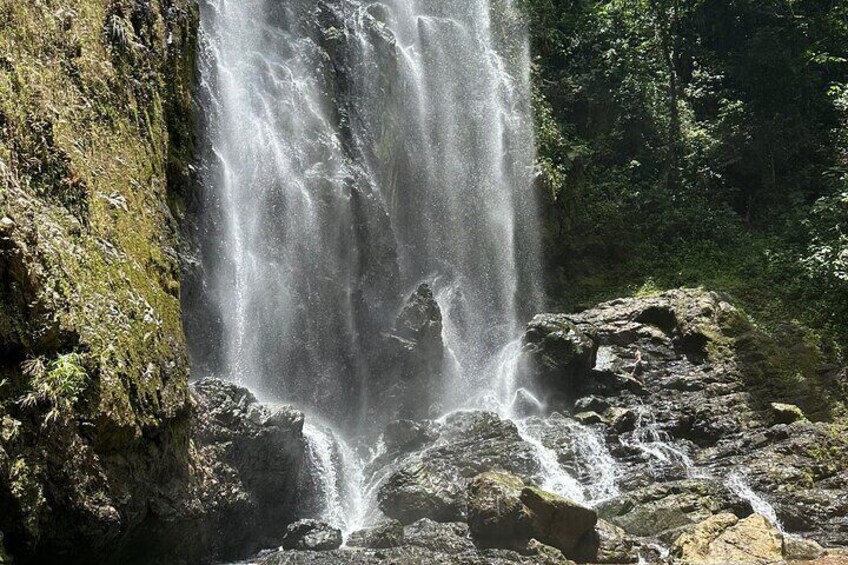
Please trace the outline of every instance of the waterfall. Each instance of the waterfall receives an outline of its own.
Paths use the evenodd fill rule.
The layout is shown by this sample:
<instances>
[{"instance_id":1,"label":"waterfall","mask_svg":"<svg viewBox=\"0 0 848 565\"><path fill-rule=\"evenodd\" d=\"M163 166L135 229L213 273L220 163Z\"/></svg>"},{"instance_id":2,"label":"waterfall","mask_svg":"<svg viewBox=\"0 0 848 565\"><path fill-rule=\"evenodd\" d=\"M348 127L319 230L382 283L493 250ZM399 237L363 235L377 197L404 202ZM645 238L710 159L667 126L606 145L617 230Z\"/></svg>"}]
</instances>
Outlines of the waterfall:
<instances>
[{"instance_id":1,"label":"waterfall","mask_svg":"<svg viewBox=\"0 0 848 565\"><path fill-rule=\"evenodd\" d=\"M287 401L319 415L327 422L359 425L370 401L367 383L375 374L373 355L379 335L390 327L405 295L423 281L431 285L443 311L446 347L456 361L444 387L444 407L486 383L485 369L540 301L539 231L533 187L534 145L529 80L529 53L525 24L509 0L291 0L201 0L201 69L204 145L200 176L203 189L197 220L202 283L190 292L203 327L190 333L192 357L205 359L203 370L239 381L262 397Z\"/></svg>"},{"instance_id":2,"label":"waterfall","mask_svg":"<svg viewBox=\"0 0 848 565\"><path fill-rule=\"evenodd\" d=\"M304 426L304 433L307 443L307 457L311 476L315 483L316 498L319 504L318 513L324 520L347 533L354 531L362 525L364 510L362 495L363 481L360 462L348 445L337 437L330 428L309 423Z\"/></svg>"}]
</instances>

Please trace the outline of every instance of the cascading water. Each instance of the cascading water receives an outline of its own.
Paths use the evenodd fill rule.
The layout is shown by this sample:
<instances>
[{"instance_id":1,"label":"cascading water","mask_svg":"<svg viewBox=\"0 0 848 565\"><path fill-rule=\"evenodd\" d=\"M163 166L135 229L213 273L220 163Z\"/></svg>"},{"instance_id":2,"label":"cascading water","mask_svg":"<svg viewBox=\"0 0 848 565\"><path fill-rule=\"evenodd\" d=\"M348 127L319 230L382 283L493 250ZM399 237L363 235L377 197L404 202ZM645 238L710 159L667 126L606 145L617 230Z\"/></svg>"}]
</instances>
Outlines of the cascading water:
<instances>
[{"instance_id":1,"label":"cascading water","mask_svg":"<svg viewBox=\"0 0 848 565\"><path fill-rule=\"evenodd\" d=\"M374 411L393 411L368 386L383 370L377 357L381 336L391 328L405 295L424 281L431 286L442 311L446 364L438 402L445 409L455 408L490 381L489 370L504 346L518 334L524 316L540 306L539 230L533 187L534 148L526 29L511 0L291 0L201 0L201 71L204 141L197 234L201 281L188 291L187 308L196 322L189 332L196 374L217 374L240 382L265 398L288 402L351 436L376 435ZM306 427L310 458L323 492L324 516L346 526L342 461L333 452L344 447L321 427Z\"/></svg>"},{"instance_id":2,"label":"cascading water","mask_svg":"<svg viewBox=\"0 0 848 565\"><path fill-rule=\"evenodd\" d=\"M518 333L523 314L539 304L539 278L537 210L532 189L534 151L527 42L520 19L509 1L303 0L282 3L265 0L204 0L201 5L203 47L202 74L206 147L201 175L205 192L200 214L202 287L199 308L206 310L205 323L217 329L195 332L194 356L213 360L207 370L236 379L263 395L277 397L321 414L328 421L359 425L369 400L367 382L374 373L372 350L379 335L389 327L404 295L423 281L430 282L443 310L446 346L456 362L441 400L447 408L487 377L483 371L502 347Z\"/></svg>"}]
</instances>

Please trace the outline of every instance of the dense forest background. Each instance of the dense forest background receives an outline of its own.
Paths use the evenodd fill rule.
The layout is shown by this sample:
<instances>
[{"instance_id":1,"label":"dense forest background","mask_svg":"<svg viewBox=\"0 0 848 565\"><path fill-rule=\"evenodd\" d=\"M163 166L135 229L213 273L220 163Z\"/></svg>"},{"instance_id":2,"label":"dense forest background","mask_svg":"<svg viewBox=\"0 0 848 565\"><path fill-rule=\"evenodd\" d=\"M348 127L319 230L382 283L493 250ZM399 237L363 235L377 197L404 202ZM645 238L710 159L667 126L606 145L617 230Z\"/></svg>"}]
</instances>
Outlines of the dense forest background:
<instances>
[{"instance_id":1,"label":"dense forest background","mask_svg":"<svg viewBox=\"0 0 848 565\"><path fill-rule=\"evenodd\" d=\"M606 298L685 285L701 285L728 293L780 339L811 341L836 357L848 339L848 3L839 0L525 0L531 18L542 187L547 201L547 251L553 262L552 283L564 309L578 309Z\"/></svg>"}]
</instances>

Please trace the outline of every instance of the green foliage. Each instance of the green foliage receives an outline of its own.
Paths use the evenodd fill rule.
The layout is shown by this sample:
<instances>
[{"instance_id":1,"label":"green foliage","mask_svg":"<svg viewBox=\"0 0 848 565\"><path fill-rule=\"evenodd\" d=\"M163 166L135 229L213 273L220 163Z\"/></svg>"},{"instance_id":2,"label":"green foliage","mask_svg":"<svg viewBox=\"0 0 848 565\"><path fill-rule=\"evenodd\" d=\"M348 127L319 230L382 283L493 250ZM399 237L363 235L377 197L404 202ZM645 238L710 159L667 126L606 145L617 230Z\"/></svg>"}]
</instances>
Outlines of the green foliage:
<instances>
[{"instance_id":1,"label":"green foliage","mask_svg":"<svg viewBox=\"0 0 848 565\"><path fill-rule=\"evenodd\" d=\"M551 263L552 285L568 310L624 293L679 286L704 286L729 292L753 315L774 327L795 318L848 346L848 297L845 196L848 192L848 24L848 7L843 3L796 0L749 2L658 0L522 0L532 28L536 114L546 218L546 251Z\"/></svg>"},{"instance_id":2,"label":"green foliage","mask_svg":"<svg viewBox=\"0 0 848 565\"><path fill-rule=\"evenodd\" d=\"M82 359L77 353L69 353L58 357L45 365L43 360L39 358L29 360L23 363L23 370L30 378L29 392L21 398L20 403L23 407L30 408L38 406L45 406L48 410L45 417L45 425L54 423L62 418L70 418L75 406L85 391L89 383L89 378L86 371L82 365Z\"/></svg>"}]
</instances>

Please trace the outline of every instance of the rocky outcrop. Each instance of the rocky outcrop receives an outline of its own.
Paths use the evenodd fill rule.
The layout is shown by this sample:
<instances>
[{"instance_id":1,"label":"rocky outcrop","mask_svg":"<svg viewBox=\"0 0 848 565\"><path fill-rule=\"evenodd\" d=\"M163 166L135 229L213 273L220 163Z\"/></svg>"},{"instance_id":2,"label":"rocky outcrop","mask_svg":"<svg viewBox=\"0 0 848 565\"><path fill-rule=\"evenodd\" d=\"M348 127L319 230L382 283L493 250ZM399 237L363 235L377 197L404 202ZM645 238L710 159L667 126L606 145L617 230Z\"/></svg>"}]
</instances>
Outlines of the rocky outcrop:
<instances>
[{"instance_id":1,"label":"rocky outcrop","mask_svg":"<svg viewBox=\"0 0 848 565\"><path fill-rule=\"evenodd\" d=\"M396 519L405 524L409 524L423 518L427 518L442 522L457 521L465 517L465 505L464 492L461 486L436 468L420 460L403 467L389 478L379 490L379 507L388 518Z\"/></svg>"},{"instance_id":2,"label":"rocky outcrop","mask_svg":"<svg viewBox=\"0 0 848 565\"><path fill-rule=\"evenodd\" d=\"M420 419L439 415L440 407L436 404L440 396L444 355L444 345L442 339L442 313L429 285L423 283L408 299L397 316L393 331L382 335L375 354L374 377L369 382L371 389L369 393L374 409L372 417L377 423L399 419Z\"/></svg>"},{"instance_id":3,"label":"rocky outcrop","mask_svg":"<svg viewBox=\"0 0 848 565\"><path fill-rule=\"evenodd\" d=\"M469 528L478 544L484 547L498 547L525 551L530 540L534 539L569 556L584 536L593 529L598 520L595 511L561 497L534 487L526 487L520 477L504 473L488 472L475 478L469 486Z\"/></svg>"},{"instance_id":4,"label":"rocky outcrop","mask_svg":"<svg viewBox=\"0 0 848 565\"><path fill-rule=\"evenodd\" d=\"M353 532L349 537L346 544L350 547L374 549L386 549L403 545L405 538L404 527L402 523L396 520L389 520L373 527Z\"/></svg>"},{"instance_id":5,"label":"rocky outcrop","mask_svg":"<svg viewBox=\"0 0 848 565\"><path fill-rule=\"evenodd\" d=\"M281 546L286 550L313 551L329 551L338 549L343 543L342 531L318 520L305 519L293 523L288 526Z\"/></svg>"},{"instance_id":6,"label":"rocky outcrop","mask_svg":"<svg viewBox=\"0 0 848 565\"><path fill-rule=\"evenodd\" d=\"M597 360L579 387L558 388L562 402L549 407L568 413L582 412L579 419L602 434L620 469L620 486L631 509L611 511L617 501L605 503L600 513L632 534L671 537L677 528L698 522L716 512L731 512L743 519L751 510L746 490L757 492L776 509L778 519L791 531L813 537L825 545L845 545L846 489L848 485L848 444L837 426L828 422L830 406L842 401L838 395L826 399L816 392L817 366L810 363L811 354L800 343L790 356L722 295L696 289L683 289L647 297L616 300L574 315L560 316L572 324L561 340L578 331L597 340ZM567 463L574 457L569 438L547 431L543 441ZM684 482L693 472L702 475L706 481ZM573 361L565 361L559 375L570 374ZM555 365L546 364L544 371L556 375Z\"/></svg>"},{"instance_id":7,"label":"rocky outcrop","mask_svg":"<svg viewBox=\"0 0 848 565\"><path fill-rule=\"evenodd\" d=\"M717 563L745 565L765 565L780 562L783 558L783 535L763 517L756 514L742 520L731 514L717 514L699 524L689 532L680 536L674 545L673 550L680 563L688 565L703 565Z\"/></svg>"},{"instance_id":8,"label":"rocky outcrop","mask_svg":"<svg viewBox=\"0 0 848 565\"><path fill-rule=\"evenodd\" d=\"M189 194L194 143L193 96L198 10L191 1L59 0L3 4L0 37L0 426L0 526L8 551L20 560L100 561L123 546L154 510L166 504L180 478L190 472L188 441L190 409L186 358L180 312L180 270L177 216Z\"/></svg>"},{"instance_id":9,"label":"rocky outcrop","mask_svg":"<svg viewBox=\"0 0 848 565\"><path fill-rule=\"evenodd\" d=\"M596 365L597 343L592 332L579 327L566 315L543 314L535 317L530 323L525 333L523 352L526 364L530 369L530 379L533 389L544 392L543 397L555 403L574 401L585 388L592 368Z\"/></svg>"},{"instance_id":10,"label":"rocky outcrop","mask_svg":"<svg viewBox=\"0 0 848 565\"><path fill-rule=\"evenodd\" d=\"M114 557L118 562L169 563L181 559L191 563L237 559L266 548L282 545L287 525L306 513L309 503L308 475L311 470L306 465L306 447L303 433L304 415L288 407L260 404L248 390L234 384L208 378L192 386L194 414L191 436L191 472L172 485L167 502L152 509L149 518L128 542L129 548Z\"/></svg>"}]
</instances>

